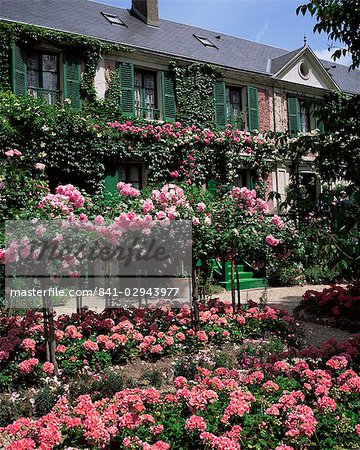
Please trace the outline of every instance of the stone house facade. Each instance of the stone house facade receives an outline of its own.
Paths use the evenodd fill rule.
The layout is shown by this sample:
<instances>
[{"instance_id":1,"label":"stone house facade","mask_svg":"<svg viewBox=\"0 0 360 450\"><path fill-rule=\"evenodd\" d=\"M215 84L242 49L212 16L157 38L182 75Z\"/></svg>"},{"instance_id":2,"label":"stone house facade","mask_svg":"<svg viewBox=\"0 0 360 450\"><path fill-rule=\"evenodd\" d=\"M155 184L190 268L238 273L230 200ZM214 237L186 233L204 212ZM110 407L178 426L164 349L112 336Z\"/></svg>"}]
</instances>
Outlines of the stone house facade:
<instances>
[{"instance_id":1,"label":"stone house facade","mask_svg":"<svg viewBox=\"0 0 360 450\"><path fill-rule=\"evenodd\" d=\"M151 120L176 121L176 100L174 84L169 71L169 63L174 60L181 64L200 62L217 67L223 73L222 78L215 83L213 118L218 127L232 122L248 131L288 131L293 135L321 128L306 103L307 99L321 99L326 91L333 90L342 91L353 95L360 93L360 71L348 72L348 68L336 63L319 60L308 45L292 51L281 49L216 32L174 22L160 19L157 0L132 0L128 10L88 0L36 0L29 2L18 0L0 0L0 21L34 25L48 29L97 38L105 42L120 44L130 50L101 55L94 80L98 97L104 98L108 85L110 71L118 70L122 93L122 109L125 114ZM25 53L18 47L14 47L12 55L12 89L16 94L42 96L51 103L70 98L74 107L81 107L80 86L84 68L83 62L71 53L71 47L63 49L45 42L37 42L32 50ZM116 178L141 186L146 183L146 168L138 161L122 164L117 173ZM284 198L289 179L289 166L279 167L269 178L269 189L277 192ZM316 196L320 189L305 160L300 169L313 189L312 195ZM250 185L250 171L243 170L241 178L235 182L239 185Z\"/></svg>"}]
</instances>

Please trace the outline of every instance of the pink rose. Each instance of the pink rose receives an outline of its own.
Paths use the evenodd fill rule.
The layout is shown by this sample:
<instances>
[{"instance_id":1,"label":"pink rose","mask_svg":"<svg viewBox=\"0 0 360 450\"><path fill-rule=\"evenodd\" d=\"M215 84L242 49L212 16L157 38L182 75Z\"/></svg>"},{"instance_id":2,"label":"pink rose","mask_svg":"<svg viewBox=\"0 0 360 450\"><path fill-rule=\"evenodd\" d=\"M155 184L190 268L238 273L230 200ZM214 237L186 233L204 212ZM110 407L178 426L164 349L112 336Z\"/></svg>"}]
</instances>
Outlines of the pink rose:
<instances>
[{"instance_id":1,"label":"pink rose","mask_svg":"<svg viewBox=\"0 0 360 450\"><path fill-rule=\"evenodd\" d=\"M197 207L197 211L201 213L205 211L206 207L205 203L201 202L199 203L198 203Z\"/></svg>"},{"instance_id":2,"label":"pink rose","mask_svg":"<svg viewBox=\"0 0 360 450\"><path fill-rule=\"evenodd\" d=\"M13 150L9 150L5 152L5 155L10 157L15 156L21 156L22 154L19 150L15 149L11 149Z\"/></svg>"},{"instance_id":3,"label":"pink rose","mask_svg":"<svg viewBox=\"0 0 360 450\"><path fill-rule=\"evenodd\" d=\"M94 222L97 225L102 225L104 222L104 218L100 215L99 215L95 217Z\"/></svg>"},{"instance_id":4,"label":"pink rose","mask_svg":"<svg viewBox=\"0 0 360 450\"><path fill-rule=\"evenodd\" d=\"M45 164L41 163L36 163L35 165L35 169L40 171L44 171L45 169Z\"/></svg>"},{"instance_id":5,"label":"pink rose","mask_svg":"<svg viewBox=\"0 0 360 450\"><path fill-rule=\"evenodd\" d=\"M266 243L271 246L273 247L278 245L280 241L277 239L271 234L272 235L268 235L265 239Z\"/></svg>"}]
</instances>

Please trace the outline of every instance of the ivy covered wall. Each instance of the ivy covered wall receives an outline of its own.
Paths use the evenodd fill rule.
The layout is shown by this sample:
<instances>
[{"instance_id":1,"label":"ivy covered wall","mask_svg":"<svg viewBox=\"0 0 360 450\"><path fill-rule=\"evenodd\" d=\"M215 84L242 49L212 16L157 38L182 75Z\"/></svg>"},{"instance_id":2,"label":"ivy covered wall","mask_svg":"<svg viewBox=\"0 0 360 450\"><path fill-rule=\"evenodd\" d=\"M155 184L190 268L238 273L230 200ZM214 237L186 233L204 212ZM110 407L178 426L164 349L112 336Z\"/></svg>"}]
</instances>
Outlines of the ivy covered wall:
<instances>
[{"instance_id":1,"label":"ivy covered wall","mask_svg":"<svg viewBox=\"0 0 360 450\"><path fill-rule=\"evenodd\" d=\"M104 43L96 39L54 31L32 26L0 22L0 92L0 122L3 127L0 133L0 145L2 149L20 148L24 164L33 169L36 163L44 164L52 184L71 182L91 192L101 192L106 174L106 167L112 167L121 161L142 160L149 169L148 181L163 181L169 178L170 172L179 172L179 176L189 183L202 184L209 178L223 183L230 182L238 175L241 168L248 167L256 177L265 179L280 157L277 151L278 137L257 138L259 119L257 107L258 97L256 88L248 86L247 91L250 100L248 122L255 131L251 136L230 127L225 128L226 114L225 83L221 80L222 74L216 67L197 63L190 64L171 62L167 71L161 71L163 111L166 121L172 122L171 130L132 115L134 92L124 89L124 82L133 87L133 64L121 63L109 75L108 89L103 100L97 98L94 82L100 56L127 50L120 46ZM24 64L21 54L21 48L29 48L40 42L50 43L64 53L64 64L72 65L66 60L75 55L82 64L82 75L79 79L79 94L81 98L81 110L77 111L67 104L50 106L29 96L15 97L7 92L18 82L12 76L14 61ZM131 123L124 129L108 126L109 121L122 123Z\"/></svg>"},{"instance_id":2,"label":"ivy covered wall","mask_svg":"<svg viewBox=\"0 0 360 450\"><path fill-rule=\"evenodd\" d=\"M214 93L215 83L221 76L221 72L215 68L206 64L194 63L190 65L180 65L175 62L171 62L169 66L170 70L174 72L176 97L177 101L177 112L176 117L181 123L188 124L193 124L199 126L210 126L214 125L215 114Z\"/></svg>"},{"instance_id":3,"label":"ivy covered wall","mask_svg":"<svg viewBox=\"0 0 360 450\"><path fill-rule=\"evenodd\" d=\"M96 92L94 84L94 80L100 55L107 52L114 51L126 50L123 46L115 44L106 43L94 38L87 37L65 32L56 31L31 25L27 25L16 23L10 23L0 22L0 90L8 90L14 87L14 67L10 67L14 62L14 56L12 53L16 47L19 49L30 48L39 43L48 42L63 51L69 55L76 55L83 64L84 68L81 81L81 97L89 101L94 101L96 98Z\"/></svg>"}]
</instances>

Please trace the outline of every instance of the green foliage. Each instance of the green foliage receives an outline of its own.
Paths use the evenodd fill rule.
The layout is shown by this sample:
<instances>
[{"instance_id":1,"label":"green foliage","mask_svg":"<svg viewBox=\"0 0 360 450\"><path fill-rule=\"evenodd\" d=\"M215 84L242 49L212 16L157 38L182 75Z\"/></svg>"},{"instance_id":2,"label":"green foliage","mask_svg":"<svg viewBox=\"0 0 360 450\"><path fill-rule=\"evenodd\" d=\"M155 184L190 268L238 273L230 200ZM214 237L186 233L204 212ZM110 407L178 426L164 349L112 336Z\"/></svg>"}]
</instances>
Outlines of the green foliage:
<instances>
[{"instance_id":1,"label":"green foliage","mask_svg":"<svg viewBox=\"0 0 360 450\"><path fill-rule=\"evenodd\" d=\"M61 106L50 106L43 101L28 97L18 98L8 93L2 93L0 97L0 122L5 123L5 128L0 130L0 146L4 151L16 148L20 150L23 154L18 163L19 168L17 176L27 183L29 176L35 172L35 167L37 163L45 164L45 169L52 182L52 188L60 183L72 182L92 192L99 188L99 183L104 179L104 169L101 159L106 143L101 139L92 119L77 112L67 105ZM15 191L7 193L7 197L13 198L24 194L23 190L17 192ZM13 183L18 190L19 183ZM12 159L11 164L15 165Z\"/></svg>"},{"instance_id":2,"label":"green foliage","mask_svg":"<svg viewBox=\"0 0 360 450\"><path fill-rule=\"evenodd\" d=\"M34 403L36 414L40 416L44 415L50 412L53 407L58 399L58 395L52 390L48 384L45 384L43 388L38 392L35 398L35 403Z\"/></svg>"},{"instance_id":3,"label":"green foliage","mask_svg":"<svg viewBox=\"0 0 360 450\"><path fill-rule=\"evenodd\" d=\"M147 371L142 375L141 380L152 387L159 388L163 385L164 379L164 378L162 374L159 370L156 369L154 370Z\"/></svg>"},{"instance_id":4,"label":"green foliage","mask_svg":"<svg viewBox=\"0 0 360 450\"><path fill-rule=\"evenodd\" d=\"M336 50L332 56L335 60L347 54L351 56L353 62L351 68L355 68L359 66L360 62L360 36L359 32L360 22L360 4L358 0L311 0L311 1L298 7L297 14L301 12L304 16L307 12L316 17L317 22L314 27L314 32L322 33L326 33L331 41L337 41L344 44L345 48Z\"/></svg>"},{"instance_id":5,"label":"green foliage","mask_svg":"<svg viewBox=\"0 0 360 450\"><path fill-rule=\"evenodd\" d=\"M324 124L326 133L319 136L312 141L313 148L318 154L316 161L316 165L322 178L328 182L342 179L350 182L354 188L358 193L360 184L360 174L358 168L360 165L360 139L358 131L360 127L360 95L349 97L343 94L333 92L325 95L325 98L319 107L319 115Z\"/></svg>"},{"instance_id":6,"label":"green foliage","mask_svg":"<svg viewBox=\"0 0 360 450\"><path fill-rule=\"evenodd\" d=\"M9 54L11 43L18 43L29 47L40 41L46 41L64 50L68 49L71 44L71 52L79 55L84 63L84 71L81 85L82 97L90 102L96 100L96 92L94 83L98 62L101 54L112 51L126 50L123 46L116 44L110 44L97 39L70 33L52 30L31 25L27 25L18 23L10 23L0 22L0 90L10 90L10 69L9 65L10 61Z\"/></svg>"},{"instance_id":7,"label":"green foliage","mask_svg":"<svg viewBox=\"0 0 360 450\"><path fill-rule=\"evenodd\" d=\"M186 125L213 126L214 120L214 88L215 82L221 75L220 71L214 67L205 64L195 63L190 65L186 65L181 66L174 62L169 64L169 68L175 72L177 107L177 120Z\"/></svg>"},{"instance_id":8,"label":"green foliage","mask_svg":"<svg viewBox=\"0 0 360 450\"><path fill-rule=\"evenodd\" d=\"M237 174L239 167L253 167L254 176L260 176L264 179L273 166L276 157L277 143L270 137L261 141L252 140L253 153L246 155L241 151L245 143L238 142L231 137L220 140L211 145L205 139L195 142L190 146L186 140L169 136L165 138L157 139L154 133L145 138L141 133L131 132L122 132L107 126L109 106L102 102L99 110L90 111L89 105L84 111L74 111L68 104L52 106L31 97L17 97L9 93L2 93L0 99L0 147L5 151L16 148L22 152L21 167L33 173L35 164L40 163L45 164L45 171L51 181L51 189L60 184L72 183L90 193L101 193L107 167L112 168L117 167L121 161L142 160L149 170L148 175L148 182L163 182L169 180L169 172L183 166L184 177L187 169L192 182L200 185L208 178L213 177L221 184L226 182L230 183ZM144 121L140 121L135 124L140 127ZM195 160L195 169L191 168ZM115 88L113 94L118 95ZM258 189L263 188L262 182ZM189 139L195 137L189 134Z\"/></svg>"},{"instance_id":9,"label":"green foliage","mask_svg":"<svg viewBox=\"0 0 360 450\"><path fill-rule=\"evenodd\" d=\"M22 392L19 392L15 399L10 398L8 395L4 395L0 400L0 427L4 427L21 417L31 417L33 413L33 408L29 401L21 401L21 396Z\"/></svg>"},{"instance_id":10,"label":"green foliage","mask_svg":"<svg viewBox=\"0 0 360 450\"><path fill-rule=\"evenodd\" d=\"M335 270L336 269L331 269L325 266L319 265L314 265L304 270L304 276L307 282L314 285L319 284L331 284L335 282L340 277L340 273Z\"/></svg>"},{"instance_id":11,"label":"green foliage","mask_svg":"<svg viewBox=\"0 0 360 450\"><path fill-rule=\"evenodd\" d=\"M276 260L270 267L268 272L269 282L271 286L292 286L301 285L305 281L303 273L304 269L301 263L291 260Z\"/></svg>"},{"instance_id":12,"label":"green foliage","mask_svg":"<svg viewBox=\"0 0 360 450\"><path fill-rule=\"evenodd\" d=\"M126 380L122 374L114 371L110 368L110 369L106 370L99 379L94 379L90 391L93 391L95 393L97 398L112 397L115 393L119 392L126 387Z\"/></svg>"}]
</instances>

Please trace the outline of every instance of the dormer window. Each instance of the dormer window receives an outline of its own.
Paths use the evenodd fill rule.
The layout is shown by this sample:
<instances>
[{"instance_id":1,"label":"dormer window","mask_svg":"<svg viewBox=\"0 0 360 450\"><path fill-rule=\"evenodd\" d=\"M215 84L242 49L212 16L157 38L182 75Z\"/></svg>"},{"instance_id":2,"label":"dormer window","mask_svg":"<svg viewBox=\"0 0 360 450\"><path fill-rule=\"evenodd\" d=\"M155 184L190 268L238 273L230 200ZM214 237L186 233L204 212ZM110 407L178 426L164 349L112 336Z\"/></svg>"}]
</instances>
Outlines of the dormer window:
<instances>
[{"instance_id":1,"label":"dormer window","mask_svg":"<svg viewBox=\"0 0 360 450\"><path fill-rule=\"evenodd\" d=\"M208 38L200 36L194 34L194 37L201 43L206 47L216 48L217 49L216 45L211 42Z\"/></svg>"},{"instance_id":2,"label":"dormer window","mask_svg":"<svg viewBox=\"0 0 360 450\"><path fill-rule=\"evenodd\" d=\"M127 27L127 25L116 15L111 14L103 12L101 13L111 24L116 25L118 25Z\"/></svg>"}]
</instances>

